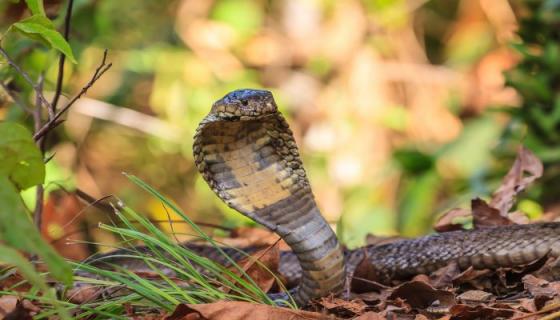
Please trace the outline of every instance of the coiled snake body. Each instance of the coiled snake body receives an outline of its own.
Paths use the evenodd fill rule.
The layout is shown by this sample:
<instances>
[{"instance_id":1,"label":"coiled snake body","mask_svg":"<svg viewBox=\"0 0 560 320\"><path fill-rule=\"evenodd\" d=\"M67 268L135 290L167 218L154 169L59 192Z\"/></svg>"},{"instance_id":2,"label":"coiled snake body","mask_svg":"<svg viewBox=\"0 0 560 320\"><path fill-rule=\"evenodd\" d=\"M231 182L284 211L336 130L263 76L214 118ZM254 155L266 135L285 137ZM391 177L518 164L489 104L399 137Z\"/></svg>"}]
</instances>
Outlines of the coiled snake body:
<instances>
[{"instance_id":1,"label":"coiled snake body","mask_svg":"<svg viewBox=\"0 0 560 320\"><path fill-rule=\"evenodd\" d=\"M285 119L278 110L272 95L268 90L235 90L214 103L209 114L202 120L195 134L193 150L196 166L213 191L229 206L275 232L292 248L294 255L284 254L281 260L280 271L293 278L298 276L300 280L295 299L300 304L306 304L310 299L341 291L344 284L347 271L352 272L360 261L366 259L377 271L379 279L399 278L435 270L455 260L461 268L472 266L477 268L521 265L528 263L546 255L560 256L560 223L545 223L529 225L517 225L476 230L451 232L410 240L404 240L384 245L343 252L335 234L321 215L316 204L291 131ZM301 269L294 263L296 257Z\"/></svg>"}]
</instances>

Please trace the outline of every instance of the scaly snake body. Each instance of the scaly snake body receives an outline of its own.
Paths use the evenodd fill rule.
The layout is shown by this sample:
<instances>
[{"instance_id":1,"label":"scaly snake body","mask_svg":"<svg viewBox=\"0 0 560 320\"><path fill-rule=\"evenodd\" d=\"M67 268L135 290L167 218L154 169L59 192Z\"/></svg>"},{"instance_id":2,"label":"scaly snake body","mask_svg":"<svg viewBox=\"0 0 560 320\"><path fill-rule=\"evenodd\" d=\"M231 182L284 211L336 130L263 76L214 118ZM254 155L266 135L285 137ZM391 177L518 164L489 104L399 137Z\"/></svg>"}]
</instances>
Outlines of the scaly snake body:
<instances>
[{"instance_id":1,"label":"scaly snake body","mask_svg":"<svg viewBox=\"0 0 560 320\"><path fill-rule=\"evenodd\" d=\"M466 231L456 231L351 250L343 250L334 233L321 215L316 204L291 131L286 121L278 110L271 93L263 90L236 90L214 103L210 112L201 122L195 134L193 150L196 166L213 191L229 206L280 235L291 248L292 252L281 252L279 272L290 284L299 283L294 298L298 304L304 305L311 299L340 292L346 281L363 261L373 270L372 279L381 282L409 277L416 274L431 272L454 261L463 269L472 266L476 268L510 267L529 263L546 256L560 257L560 223L545 223L496 227ZM96 255L96 260L112 263L135 270L142 267L142 261L118 258L119 251L105 255ZM228 260L213 247L187 243L183 245L200 254L227 266ZM235 260L244 256L239 250L228 248L222 249ZM247 253L253 253L257 248L241 248Z\"/></svg>"},{"instance_id":2,"label":"scaly snake body","mask_svg":"<svg viewBox=\"0 0 560 320\"><path fill-rule=\"evenodd\" d=\"M291 248L302 267L302 278L295 298L297 302L302 303L312 298L325 295L342 289L345 276L344 256L335 234L321 215L313 196L291 131L287 123L278 110L270 92L257 90L238 90L227 95L213 105L209 115L204 118L197 129L194 139L193 152L196 166L213 191L231 207L277 233Z\"/></svg>"},{"instance_id":3,"label":"scaly snake body","mask_svg":"<svg viewBox=\"0 0 560 320\"><path fill-rule=\"evenodd\" d=\"M320 213L316 204L291 131L285 119L279 112L272 95L268 90L236 90L215 102L209 114L202 120L195 134L193 150L196 166L213 191L229 206L279 234L292 249L301 267L301 279L295 297L297 303L304 304L311 299L340 291L344 284L346 271L352 272L365 257L377 272L379 279L399 278L434 270L454 260L463 268L471 265L478 268L487 267L512 266L528 263L547 254L554 256L560 256L560 223L549 223L529 225L518 225L469 231L458 231L360 249L344 254L335 235ZM289 263L285 260L294 258L285 254L279 270ZM299 268L284 268L285 273L297 273Z\"/></svg>"}]
</instances>

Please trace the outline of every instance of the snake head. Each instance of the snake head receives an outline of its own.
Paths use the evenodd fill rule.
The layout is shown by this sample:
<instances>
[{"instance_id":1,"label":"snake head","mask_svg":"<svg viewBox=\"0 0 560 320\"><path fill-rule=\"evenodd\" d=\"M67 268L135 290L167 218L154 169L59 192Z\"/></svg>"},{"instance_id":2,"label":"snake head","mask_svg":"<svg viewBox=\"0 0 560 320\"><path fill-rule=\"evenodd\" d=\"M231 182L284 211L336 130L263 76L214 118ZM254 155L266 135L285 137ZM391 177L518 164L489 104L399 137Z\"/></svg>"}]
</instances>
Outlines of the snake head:
<instances>
[{"instance_id":1,"label":"snake head","mask_svg":"<svg viewBox=\"0 0 560 320\"><path fill-rule=\"evenodd\" d=\"M222 98L214 103L210 112L210 113L215 115L224 120L230 119L235 120L247 120L256 119L277 112L277 107L271 92L266 90L248 89L241 89L230 92Z\"/></svg>"}]
</instances>

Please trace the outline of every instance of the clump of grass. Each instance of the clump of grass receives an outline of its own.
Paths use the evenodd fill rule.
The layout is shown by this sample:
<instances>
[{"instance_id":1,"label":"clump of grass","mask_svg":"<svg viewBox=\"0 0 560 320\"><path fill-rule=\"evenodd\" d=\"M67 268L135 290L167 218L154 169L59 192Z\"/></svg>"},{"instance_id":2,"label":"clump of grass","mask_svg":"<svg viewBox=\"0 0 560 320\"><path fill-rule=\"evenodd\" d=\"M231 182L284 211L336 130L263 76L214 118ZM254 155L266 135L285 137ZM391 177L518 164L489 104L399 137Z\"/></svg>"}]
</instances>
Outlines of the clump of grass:
<instances>
[{"instance_id":1,"label":"clump of grass","mask_svg":"<svg viewBox=\"0 0 560 320\"><path fill-rule=\"evenodd\" d=\"M276 301L270 298L223 249L219 244L209 236L175 205L158 192L137 177L130 175L126 175L131 181L156 198L165 206L181 217L195 232L194 236L203 240L223 256L223 260L228 261L228 268L222 265L198 254L181 245L146 218L119 202L114 207L117 215L123 226L100 224L100 228L113 233L122 239L127 249L105 258L125 258L129 261L137 260L147 267L151 275L149 279L122 266L112 264L109 269L105 268L106 264L98 264L102 260L91 259L86 262L72 262L76 274L75 281L81 285L98 291L94 301L73 303L65 292L59 304L81 319L93 316L97 318L125 319L126 308L131 308L137 313L147 312L173 311L178 304L185 303L191 304L206 303L222 300L234 300L273 305L280 303L295 309L295 303L291 297L286 301ZM31 292L19 296L38 302L45 302L42 311L36 318L47 319L57 313L43 296ZM140 250L131 244L142 243L146 249ZM280 287L284 289L279 279L275 278ZM12 294L15 292L7 291L0 294ZM172 271L173 276L163 270Z\"/></svg>"}]
</instances>

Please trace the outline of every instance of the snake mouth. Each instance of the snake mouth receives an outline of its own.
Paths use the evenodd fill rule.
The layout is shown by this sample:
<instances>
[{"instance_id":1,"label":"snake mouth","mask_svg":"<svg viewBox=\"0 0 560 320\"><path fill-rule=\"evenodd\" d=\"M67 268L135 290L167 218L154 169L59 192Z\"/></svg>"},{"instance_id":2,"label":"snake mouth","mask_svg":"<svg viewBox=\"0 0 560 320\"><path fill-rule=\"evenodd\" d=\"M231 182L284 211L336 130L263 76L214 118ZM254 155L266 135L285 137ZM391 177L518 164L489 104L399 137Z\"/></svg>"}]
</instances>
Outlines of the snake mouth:
<instances>
[{"instance_id":1,"label":"snake mouth","mask_svg":"<svg viewBox=\"0 0 560 320\"><path fill-rule=\"evenodd\" d=\"M220 112L212 114L210 118L208 118L208 122L219 123L226 125L229 123L240 122L256 122L263 121L270 118L274 118L274 114L270 113L266 114L248 115L238 115L225 112Z\"/></svg>"}]
</instances>

